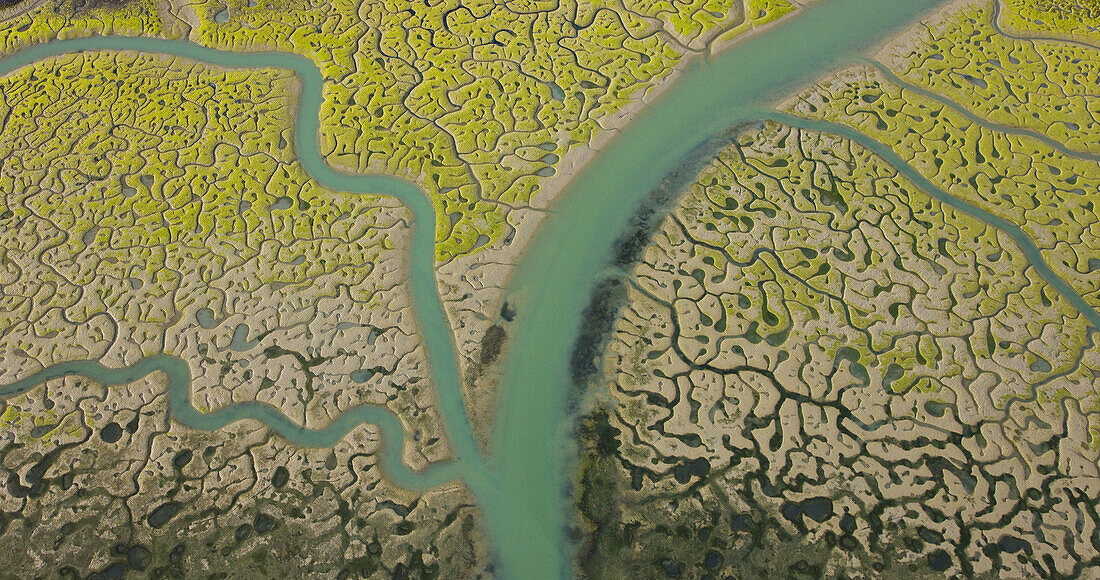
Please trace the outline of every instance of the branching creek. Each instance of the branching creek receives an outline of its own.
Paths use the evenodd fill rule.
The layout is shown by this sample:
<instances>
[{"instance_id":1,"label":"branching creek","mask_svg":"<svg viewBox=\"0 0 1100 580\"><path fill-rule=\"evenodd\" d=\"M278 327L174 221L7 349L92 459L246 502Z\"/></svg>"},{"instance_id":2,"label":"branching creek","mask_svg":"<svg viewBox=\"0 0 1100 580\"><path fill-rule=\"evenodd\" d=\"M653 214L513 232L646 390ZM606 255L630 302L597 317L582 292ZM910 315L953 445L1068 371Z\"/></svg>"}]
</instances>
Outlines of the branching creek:
<instances>
[{"instance_id":1,"label":"branching creek","mask_svg":"<svg viewBox=\"0 0 1100 580\"><path fill-rule=\"evenodd\" d=\"M614 138L571 183L521 259L506 297L518 312L502 377L494 427L484 456L476 443L464 402L454 341L437 289L434 258L434 212L431 200L414 183L386 175L349 175L330 168L318 148L323 79L313 61L290 53L219 51L181 40L100 36L54 41L28 48L0 60L0 76L45 58L82 51L126 50L165 54L223 67L292 69L298 76L302 87L295 119L295 147L300 162L320 185L341 192L394 195L414 212L409 278L415 316L430 362L435 398L454 452L454 460L416 473L400 459L405 435L400 418L382 407L362 406L347 410L323 430L301 429L273 406L259 403L237 404L206 414L192 406L187 362L167 354L155 354L123 369L109 369L93 361L62 362L0 388L0 397L10 397L62 376L80 375L105 384L126 384L158 370L168 376L171 417L191 429L213 430L243 419L258 420L296 446L331 446L361 422L376 424L384 437L382 468L397 485L420 490L460 478L478 498L501 575L508 578L559 578L571 575L571 542L566 538L571 504L568 493L573 458L570 363L588 304L599 281L614 271L610 260L621 233L629 229L632 216L666 177L676 173L702 145L739 124L768 119L851 138L877 153L927 193L1010 234L1035 268L1098 328L1100 315L1046 266L1034 244L1017 228L937 189L888 148L850 129L769 112L772 103L843 65L855 63L868 51L945 0L821 0L709 57L695 61L673 85Z\"/></svg>"}]
</instances>

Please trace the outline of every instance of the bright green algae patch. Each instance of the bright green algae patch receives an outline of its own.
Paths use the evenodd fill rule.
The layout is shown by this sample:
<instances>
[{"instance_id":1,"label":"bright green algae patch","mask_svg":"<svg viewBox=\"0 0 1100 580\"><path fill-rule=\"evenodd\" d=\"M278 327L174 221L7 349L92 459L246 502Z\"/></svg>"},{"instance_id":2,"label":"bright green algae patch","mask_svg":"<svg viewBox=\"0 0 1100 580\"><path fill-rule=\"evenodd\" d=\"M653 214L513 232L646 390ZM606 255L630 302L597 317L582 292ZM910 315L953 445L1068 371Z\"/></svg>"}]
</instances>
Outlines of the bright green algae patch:
<instances>
[{"instance_id":1,"label":"bright green algae patch","mask_svg":"<svg viewBox=\"0 0 1100 580\"><path fill-rule=\"evenodd\" d=\"M872 68L850 68L790 103L788 108L802 116L844 123L891 147L941 189L1019 227L1037 245L1053 271L1072 286L1093 309L1100 307L1100 282L1095 274L1100 268L1100 240L1097 236L1100 208L1094 193L1100 189L1100 157L1067 150L1058 151L1043 139L998 129L998 122L1035 129L1074 148L1095 142L1094 103L1089 93L1100 70L1100 50L1046 43L1018 43L1008 52L1000 42L967 43L976 24L991 17L987 2L979 3L985 10L965 9L947 16L931 39L920 36L911 56L890 55L891 64L908 71L913 62L923 62L940 35L967 51L978 51L972 62L1002 61L1005 74L995 73L979 78L961 71L939 72L940 65L930 65L921 82L930 90L963 100L960 105L919 94L893 84ZM1002 106L973 104L974 95L959 95L959 84L976 84L979 96L982 83L1003 86L1006 93L1023 96L1036 84L1039 95L1001 99ZM970 106L978 117L988 117L991 123L974 123L957 108ZM1025 100L1026 104L1014 105L1013 99Z\"/></svg>"},{"instance_id":2,"label":"bright green algae patch","mask_svg":"<svg viewBox=\"0 0 1100 580\"><path fill-rule=\"evenodd\" d=\"M534 230L568 180L625 121L669 84L692 56L724 46L742 34L796 9L787 0L711 0L696 2L563 3L531 2L474 3L366 2L344 0L320 2L259 1L183 3L152 1L113 3L95 9L73 8L83 0L41 0L41 6L0 24L0 51L8 52L46 40L98 34L162 36L241 53L266 50L286 51L311 59L321 70L322 91L320 149L326 161L346 172L399 175L422 187L432 199L438 283L459 351L463 384L481 434L488 430L498 373L479 364L480 346L502 305L503 289Z\"/></svg>"},{"instance_id":3,"label":"bright green algae patch","mask_svg":"<svg viewBox=\"0 0 1100 580\"><path fill-rule=\"evenodd\" d=\"M952 10L927 23L928 31L914 47L909 40L898 43L896 50L890 45L879 55L901 78L949 99L957 105L999 125L1023 128L1045 135L1073 150L1095 155L1100 154L1100 104L1095 89L1100 82L1100 64L1095 49L1057 41L1013 39L1000 34L992 25L989 8L980 9Z\"/></svg>"},{"instance_id":4,"label":"bright green algae patch","mask_svg":"<svg viewBox=\"0 0 1100 580\"><path fill-rule=\"evenodd\" d=\"M937 102L900 89L875 74L873 69L847 70L836 80L792 106L792 110L801 115L846 123L878 141L893 143L892 148L937 186L953 195L1018 226L1037 244L1051 268L1075 288L1094 308L1100 306L1100 296L1090 260L1100 244L1093 227L1100 222L1100 208L1090 192L1100 188L1100 165L1097 161L1073 158L1057 151L1038 140L1003 133L973 123Z\"/></svg>"},{"instance_id":5,"label":"bright green algae patch","mask_svg":"<svg viewBox=\"0 0 1100 580\"><path fill-rule=\"evenodd\" d=\"M512 210L547 206L550 195L539 195L562 158L620 122L614 119L632 101L665 82L683 58L794 10L789 1L710 0L672 5L640 1L628 4L522 3L428 4L402 1L364 4L350 0L312 4L287 2L205 2L179 10L149 1L89 12L74 11L66 4L51 3L0 25L0 44L8 50L50 38L100 33L185 36L206 46L239 51L276 49L304 55L317 63L325 79L321 149L329 162L344 169L404 175L428 190L436 206L437 258L445 262L493 246L507 246L508 215Z\"/></svg>"},{"instance_id":6,"label":"bright green algae patch","mask_svg":"<svg viewBox=\"0 0 1100 580\"><path fill-rule=\"evenodd\" d=\"M325 3L304 11L279 7L266 11L230 8L234 16L224 27L207 22L199 29L205 44L239 50L248 46L270 46L301 52L317 60L328 79L321 137L322 152L336 166L406 175L415 179L436 198L438 257L443 262L501 241L506 231L505 216L513 207L544 207L550 199L539 195L543 183L556 173L555 164L577 146L589 143L622 107L662 82L681 58L704 45L729 22L741 20L741 2L682 3L676 6L642 2L621 5L592 3L428 5L401 2L372 4L360 20L344 16L359 12L355 2ZM751 15L764 21L788 5L780 2ZM339 54L327 47L359 47L355 53ZM322 28L314 33L307 24L313 21Z\"/></svg>"},{"instance_id":7,"label":"bright green algae patch","mask_svg":"<svg viewBox=\"0 0 1100 580\"><path fill-rule=\"evenodd\" d=\"M1005 0L1003 25L1028 36L1042 36L1055 35L1073 39L1082 39L1094 43L1100 39L1100 3L1096 0Z\"/></svg>"}]
</instances>

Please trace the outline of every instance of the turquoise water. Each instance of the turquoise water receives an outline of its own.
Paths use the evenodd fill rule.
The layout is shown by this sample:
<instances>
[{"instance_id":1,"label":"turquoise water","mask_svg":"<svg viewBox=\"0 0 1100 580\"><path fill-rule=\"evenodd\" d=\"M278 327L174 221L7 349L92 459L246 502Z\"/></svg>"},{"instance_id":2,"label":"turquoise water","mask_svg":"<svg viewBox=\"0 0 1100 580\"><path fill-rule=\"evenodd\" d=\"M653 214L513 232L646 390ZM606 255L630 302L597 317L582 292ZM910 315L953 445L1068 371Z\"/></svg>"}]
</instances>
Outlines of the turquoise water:
<instances>
[{"instance_id":1,"label":"turquoise water","mask_svg":"<svg viewBox=\"0 0 1100 580\"><path fill-rule=\"evenodd\" d=\"M190 371L186 361L170 355L158 354L146 358L133 365L119 369L105 367L93 361L74 361L57 364L0 389L0 396L9 397L28 391L46 381L67 376L91 377L104 385L126 385L159 370L168 378L169 407L175 420L191 428L209 431L219 429L237 421L248 419L260 421L294 445L316 447L332 447L354 428L363 423L376 424L384 435L385 443L402 440L403 427L397 416L383 407L364 405L347 410L320 431L301 428L272 405L259 402L239 403L214 412L202 413L191 404ZM405 488L421 490L459 478L456 463L435 464L423 472L415 472L402 461L400 445L384 444L381 463L388 477Z\"/></svg>"},{"instance_id":2,"label":"turquoise water","mask_svg":"<svg viewBox=\"0 0 1100 580\"><path fill-rule=\"evenodd\" d=\"M695 64L656 102L649 106L586 167L555 205L555 211L536 236L518 269L508 299L518 310L491 442L490 467L503 484L501 504L532 517L491 522L505 571L515 578L567 577L569 554L561 552L570 504L562 498L569 480L572 451L569 424L563 417L571 384L569 364L584 309L611 256L613 246L637 208L670 172L677 170L698 146L735 125L757 119L771 102L811 83L839 65L850 61L942 2L934 0L832 0L813 4L797 15L768 30L748 38L715 57Z\"/></svg>"},{"instance_id":3,"label":"turquoise water","mask_svg":"<svg viewBox=\"0 0 1100 580\"><path fill-rule=\"evenodd\" d=\"M126 369L107 369L94 362L65 362L0 389L0 396L10 396L62 375L82 375L110 384L129 382L159 369L169 376L170 411L176 420L196 429L217 429L240 419L257 419L297 445L330 446L360 422L378 424L384 439L382 464L388 476L404 488L423 489L457 478L464 480L481 504L503 576L511 578L557 578L569 576L569 543L565 535L570 505L564 493L570 481L572 449L566 398L571 389L569 361L592 290L605 271L615 242L633 214L666 175L680 167L699 145L737 124L767 117L850 136L875 150L922 188L931 187L887 148L844 128L792 119L767 112L770 102L810 83L838 65L854 62L874 44L889 37L944 0L822 0L783 22L691 67L660 99L638 115L568 187L519 264L507 298L518 307L487 457L479 454L464 405L453 338L437 292L434 270L434 206L413 183L389 176L340 174L325 163L317 146L322 78L312 61L291 54L222 52L181 41L103 37L57 41L27 49L0 61L0 75L40 59L81 50L135 50L168 54L226 67L276 67L295 71L303 83L295 133L295 148L303 166L322 186L355 193L395 195L414 212L410 268L413 305L428 355L439 407L456 460L416 473L401 462L401 444L406 438L399 418L381 407L360 407L346 411L324 430L302 430L272 406L257 403L237 404L207 415L196 410L190 403L190 375L185 361L166 355L151 356ZM1097 325L1100 317L1044 265L1037 250L1018 229L959 201L954 205L1009 232L1042 274ZM948 195L927 188L935 197Z\"/></svg>"}]
</instances>

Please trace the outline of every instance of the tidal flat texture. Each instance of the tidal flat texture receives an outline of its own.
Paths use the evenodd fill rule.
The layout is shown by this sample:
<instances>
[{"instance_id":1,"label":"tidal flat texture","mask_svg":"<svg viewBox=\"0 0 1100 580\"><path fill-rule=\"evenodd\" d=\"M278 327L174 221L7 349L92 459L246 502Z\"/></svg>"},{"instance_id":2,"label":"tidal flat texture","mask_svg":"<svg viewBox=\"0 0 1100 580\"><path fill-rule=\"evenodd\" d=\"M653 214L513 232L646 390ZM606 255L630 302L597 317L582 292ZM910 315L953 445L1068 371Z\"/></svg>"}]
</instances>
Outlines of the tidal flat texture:
<instances>
[{"instance_id":1,"label":"tidal flat texture","mask_svg":"<svg viewBox=\"0 0 1100 580\"><path fill-rule=\"evenodd\" d=\"M1 562L14 576L295 577L477 577L538 554L500 555L486 536L483 504L497 493L474 439L486 446L507 323L517 315L504 300L504 283L558 190L619 126L678 74L683 62L797 9L785 0L698 2L670 7L636 3L542 5L382 2L26 1L0 5L0 193L0 321L0 382L4 494L0 515ZM556 532L541 543L548 554L560 552Z\"/></svg>"},{"instance_id":2,"label":"tidal flat texture","mask_svg":"<svg viewBox=\"0 0 1100 580\"><path fill-rule=\"evenodd\" d=\"M577 571L592 577L619 577L638 569L653 577L1071 577L1094 574L1099 563L1097 510L1100 352L1096 345L1100 303L1100 162L1096 129L1100 58L1086 3L1024 3L954 2L856 67L843 68L780 106L763 126L747 126L704 168L617 280L625 288L607 340L602 376L589 379L592 407L576 428L584 443L574 501L582 529Z\"/></svg>"},{"instance_id":3,"label":"tidal flat texture","mask_svg":"<svg viewBox=\"0 0 1100 580\"><path fill-rule=\"evenodd\" d=\"M1094 0L531 0L0 0L0 578L424 578L1091 577L1100 569L1100 422L1100 121L1100 9Z\"/></svg>"}]
</instances>

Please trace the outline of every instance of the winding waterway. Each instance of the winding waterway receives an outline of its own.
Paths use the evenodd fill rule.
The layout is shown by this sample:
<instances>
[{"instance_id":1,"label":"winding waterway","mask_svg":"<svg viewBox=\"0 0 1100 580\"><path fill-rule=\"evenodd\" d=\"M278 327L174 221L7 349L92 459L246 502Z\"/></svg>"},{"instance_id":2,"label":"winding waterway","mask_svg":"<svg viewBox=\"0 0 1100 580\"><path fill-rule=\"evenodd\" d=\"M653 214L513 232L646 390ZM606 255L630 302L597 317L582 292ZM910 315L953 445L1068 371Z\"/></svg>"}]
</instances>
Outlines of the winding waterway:
<instances>
[{"instance_id":1,"label":"winding waterway","mask_svg":"<svg viewBox=\"0 0 1100 580\"><path fill-rule=\"evenodd\" d=\"M430 363L437 404L456 456L453 462L415 473L401 461L402 424L396 416L381 407L360 407L346 411L324 430L299 428L273 406L256 403L239 404L204 414L192 407L187 362L165 354L151 356L125 369L108 369L93 361L63 363L0 388L0 396L10 396L62 375L81 375L109 384L127 383L159 369L169 378L170 413L182 424L199 429L216 429L241 419L259 420L296 445L330 446L361 422L378 424L384 439L382 467L397 485L420 490L460 477L482 506L503 576L511 578L559 578L569 575L568 502L565 492L570 479L571 435L566 399L571 387L569 361L592 290L607 268L615 242L638 207L669 173L681 166L698 146L738 123L770 117L818 129L807 122L768 114L769 104L843 64L854 62L866 51L945 0L821 0L775 26L747 38L714 57L696 62L663 96L645 110L593 160L564 193L518 266L508 298L518 309L487 458L479 453L464 405L453 338L438 295L434 267L434 208L427 196L412 183L390 176L343 174L326 165L317 144L323 79L312 61L289 53L245 53L218 51L183 41L142 38L91 37L41 44L0 60L0 76L44 58L85 50L131 50L162 53L225 67L293 69L303 86L296 117L295 144L299 160L312 177L327 188L355 193L395 195L415 214L409 267L413 304ZM1008 230L1040 272L1080 308L1088 305L1043 265L1041 255L1018 229ZM862 137L859 141L881 155L922 188L931 187L886 147ZM964 206L963 210L1002 229L1011 225ZM822 124L819 128L858 138L857 132ZM1096 324L1096 311L1082 310Z\"/></svg>"}]
</instances>

